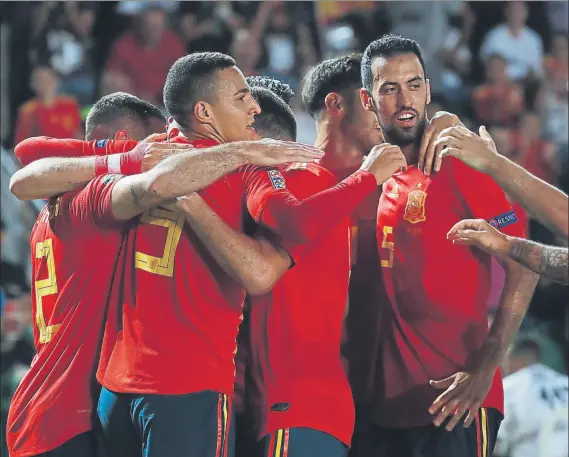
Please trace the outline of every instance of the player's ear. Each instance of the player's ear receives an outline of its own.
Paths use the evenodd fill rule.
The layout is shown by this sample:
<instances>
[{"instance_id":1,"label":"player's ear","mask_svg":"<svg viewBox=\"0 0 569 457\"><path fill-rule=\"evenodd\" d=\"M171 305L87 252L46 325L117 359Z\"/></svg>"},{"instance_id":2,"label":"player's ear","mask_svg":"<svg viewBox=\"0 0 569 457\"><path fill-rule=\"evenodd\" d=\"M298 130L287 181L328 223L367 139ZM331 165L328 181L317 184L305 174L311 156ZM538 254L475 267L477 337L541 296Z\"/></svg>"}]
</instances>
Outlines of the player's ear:
<instances>
[{"instance_id":1,"label":"player's ear","mask_svg":"<svg viewBox=\"0 0 569 457\"><path fill-rule=\"evenodd\" d=\"M198 122L204 124L212 124L214 120L214 116L210 104L206 102L202 101L198 101L194 107L194 114Z\"/></svg>"},{"instance_id":2,"label":"player's ear","mask_svg":"<svg viewBox=\"0 0 569 457\"><path fill-rule=\"evenodd\" d=\"M373 98L369 90L365 88L361 88L360 91L360 98L363 106L365 110L373 112L375 112L375 107Z\"/></svg>"},{"instance_id":3,"label":"player's ear","mask_svg":"<svg viewBox=\"0 0 569 457\"><path fill-rule=\"evenodd\" d=\"M427 78L425 82L426 86L426 104L428 105L431 101L431 95L430 84L430 80L428 79Z\"/></svg>"},{"instance_id":4,"label":"player's ear","mask_svg":"<svg viewBox=\"0 0 569 457\"><path fill-rule=\"evenodd\" d=\"M325 103L326 110L333 114L338 114L338 111L344 109L344 101L343 97L339 94L334 92L330 92L332 93L327 94L324 101Z\"/></svg>"}]
</instances>

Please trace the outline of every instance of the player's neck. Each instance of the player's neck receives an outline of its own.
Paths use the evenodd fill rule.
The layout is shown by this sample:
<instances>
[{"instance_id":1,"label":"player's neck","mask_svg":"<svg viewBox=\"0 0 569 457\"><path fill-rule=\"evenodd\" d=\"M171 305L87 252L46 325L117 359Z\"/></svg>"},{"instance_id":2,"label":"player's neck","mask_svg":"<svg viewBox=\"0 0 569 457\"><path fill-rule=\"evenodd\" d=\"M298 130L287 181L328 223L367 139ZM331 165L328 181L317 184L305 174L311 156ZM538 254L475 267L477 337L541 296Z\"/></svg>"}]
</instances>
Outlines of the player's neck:
<instances>
[{"instance_id":1,"label":"player's neck","mask_svg":"<svg viewBox=\"0 0 569 457\"><path fill-rule=\"evenodd\" d=\"M416 165L418 161L419 154L418 145L414 143L401 147L401 151L402 151L406 159L408 165Z\"/></svg>"},{"instance_id":2,"label":"player's neck","mask_svg":"<svg viewBox=\"0 0 569 457\"><path fill-rule=\"evenodd\" d=\"M42 104L46 106L52 106L55 102L56 96L53 94L46 94L39 97L39 98Z\"/></svg>"},{"instance_id":3,"label":"player's neck","mask_svg":"<svg viewBox=\"0 0 569 457\"><path fill-rule=\"evenodd\" d=\"M358 168L361 164L363 160L363 155L353 142L340 132L333 129L324 127L318 129L316 141L314 146L326 152L324 156L319 162L323 167L331 169L341 169Z\"/></svg>"},{"instance_id":4,"label":"player's neck","mask_svg":"<svg viewBox=\"0 0 569 457\"><path fill-rule=\"evenodd\" d=\"M180 131L181 135L190 141L208 140L212 140L217 142L221 144L226 143L221 136L214 132L201 132L195 131L188 129L184 129Z\"/></svg>"}]
</instances>

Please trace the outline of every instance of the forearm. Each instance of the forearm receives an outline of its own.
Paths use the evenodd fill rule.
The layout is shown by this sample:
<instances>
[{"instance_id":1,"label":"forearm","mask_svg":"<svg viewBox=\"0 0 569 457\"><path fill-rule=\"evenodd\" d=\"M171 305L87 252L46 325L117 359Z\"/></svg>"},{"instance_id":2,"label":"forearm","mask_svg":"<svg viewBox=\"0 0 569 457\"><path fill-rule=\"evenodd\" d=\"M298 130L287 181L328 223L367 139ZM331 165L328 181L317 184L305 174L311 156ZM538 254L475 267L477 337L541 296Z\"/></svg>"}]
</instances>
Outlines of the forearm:
<instances>
[{"instance_id":1,"label":"forearm","mask_svg":"<svg viewBox=\"0 0 569 457\"><path fill-rule=\"evenodd\" d=\"M519 263L530 270L540 275L559 283L565 284L569 284L569 266L568 262L569 250L567 247L559 247L549 246L519 238L512 238L508 237L510 248L508 254L509 258Z\"/></svg>"},{"instance_id":2,"label":"forearm","mask_svg":"<svg viewBox=\"0 0 569 457\"><path fill-rule=\"evenodd\" d=\"M196 194L179 200L176 205L178 209L183 211L190 226L216 261L227 274L243 285L249 294L256 295L268 292L290 265L290 259L287 254L272 247L267 240L257 240L233 230Z\"/></svg>"},{"instance_id":3,"label":"forearm","mask_svg":"<svg viewBox=\"0 0 569 457\"><path fill-rule=\"evenodd\" d=\"M10 179L10 190L19 200L29 200L47 198L82 187L95 177L95 157L64 158L55 157L38 160L17 171Z\"/></svg>"},{"instance_id":4,"label":"forearm","mask_svg":"<svg viewBox=\"0 0 569 457\"><path fill-rule=\"evenodd\" d=\"M520 265L508 259L503 262L506 272L506 277L498 308L488 336L479 353L476 363L480 366L493 370L498 368L512 343L526 314L539 277L534 273L524 268Z\"/></svg>"},{"instance_id":5,"label":"forearm","mask_svg":"<svg viewBox=\"0 0 569 457\"><path fill-rule=\"evenodd\" d=\"M569 237L568 202L568 197L565 193L534 176L526 170L504 157L497 158L487 172L502 188L509 196L519 203L533 216L556 233L565 238Z\"/></svg>"},{"instance_id":6,"label":"forearm","mask_svg":"<svg viewBox=\"0 0 569 457\"><path fill-rule=\"evenodd\" d=\"M243 152L247 145L242 142L224 144L210 148L196 149L176 155L164 160L154 168L153 191L165 200L183 196L201 190L227 174L246 164L248 160Z\"/></svg>"},{"instance_id":7,"label":"forearm","mask_svg":"<svg viewBox=\"0 0 569 457\"><path fill-rule=\"evenodd\" d=\"M340 183L333 187L325 190L303 200L297 200L290 192L287 196L276 195L268 201L266 207L259 218L255 217L259 222L280 235L302 244L310 242L329 230L351 215L356 208L364 199L368 195L377 188L376 178L369 172L359 172L350 176Z\"/></svg>"}]
</instances>

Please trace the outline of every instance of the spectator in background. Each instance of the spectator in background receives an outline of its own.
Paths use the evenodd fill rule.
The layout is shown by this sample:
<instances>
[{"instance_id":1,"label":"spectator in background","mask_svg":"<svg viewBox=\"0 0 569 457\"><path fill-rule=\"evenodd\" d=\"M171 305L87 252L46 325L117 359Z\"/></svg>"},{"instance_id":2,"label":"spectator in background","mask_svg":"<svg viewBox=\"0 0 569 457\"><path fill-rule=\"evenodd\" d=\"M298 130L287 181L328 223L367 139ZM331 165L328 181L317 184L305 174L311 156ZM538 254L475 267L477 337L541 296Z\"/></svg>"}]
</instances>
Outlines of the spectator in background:
<instances>
[{"instance_id":1,"label":"spectator in background","mask_svg":"<svg viewBox=\"0 0 569 457\"><path fill-rule=\"evenodd\" d=\"M473 106L475 118L482 124L492 124L496 123L512 125L515 121L516 117L524 107L524 101L522 89L518 84L509 80L506 71L506 61L499 54L495 54L488 57L486 61L486 82L474 90L472 97Z\"/></svg>"},{"instance_id":2,"label":"spectator in background","mask_svg":"<svg viewBox=\"0 0 569 457\"><path fill-rule=\"evenodd\" d=\"M258 39L251 29L243 28L236 31L231 45L229 54L234 57L238 66L246 77L251 76L258 75L257 67L262 51L260 44Z\"/></svg>"},{"instance_id":3,"label":"spectator in background","mask_svg":"<svg viewBox=\"0 0 569 457\"><path fill-rule=\"evenodd\" d=\"M49 13L51 19L43 22L43 29L38 32L31 50L32 62L52 67L59 75L61 92L76 97L81 105L88 105L94 102L96 77L93 59L93 45L92 32L96 14L96 4L89 2L81 2L69 1L62 2Z\"/></svg>"},{"instance_id":4,"label":"spectator in background","mask_svg":"<svg viewBox=\"0 0 569 457\"><path fill-rule=\"evenodd\" d=\"M545 71L548 83L554 81L558 78L564 79L565 81L569 81L568 36L566 33L556 33L553 39L551 53L546 56L544 63Z\"/></svg>"},{"instance_id":5,"label":"spectator in background","mask_svg":"<svg viewBox=\"0 0 569 457\"><path fill-rule=\"evenodd\" d=\"M80 108L75 98L68 96L58 96L58 75L48 66L37 66L32 70L31 81L32 89L36 96L22 105L19 109L16 125L15 141L18 143L26 138L34 136L48 136L58 138L82 138Z\"/></svg>"},{"instance_id":6,"label":"spectator in background","mask_svg":"<svg viewBox=\"0 0 569 457\"><path fill-rule=\"evenodd\" d=\"M26 280L26 275L24 269L19 265L15 265L8 261L2 255L0 265L0 287L6 299L13 299L29 292L30 289ZM5 226L3 220L0 220L0 245L4 244L6 240L6 235Z\"/></svg>"},{"instance_id":7,"label":"spectator in background","mask_svg":"<svg viewBox=\"0 0 569 457\"><path fill-rule=\"evenodd\" d=\"M481 57L486 59L495 54L502 56L507 61L507 73L509 78L515 81L530 79L538 79L542 77L543 54L543 45L541 37L526 25L528 14L528 5L524 2L514 1L505 3L505 12L506 22L495 27L489 31L482 45L480 52Z\"/></svg>"},{"instance_id":8,"label":"spectator in background","mask_svg":"<svg viewBox=\"0 0 569 457\"><path fill-rule=\"evenodd\" d=\"M134 17L131 29L125 33L113 44L103 77L103 95L119 91L131 93L157 105L162 105L162 90L166 75L172 64L180 57L184 55L184 49L181 41L178 36L168 29L168 19L166 11L159 7L149 6Z\"/></svg>"},{"instance_id":9,"label":"spectator in background","mask_svg":"<svg viewBox=\"0 0 569 457\"><path fill-rule=\"evenodd\" d=\"M496 457L539 457L540 433L544 422L548 420L552 411L567 408L569 383L567 375L561 374L544 365L541 360L541 349L535 341L524 337L515 342L504 363L505 372L504 385L505 417L501 425L498 435L495 453ZM548 449L566 452L547 454L547 457L567 455L567 430L554 435L558 441Z\"/></svg>"},{"instance_id":10,"label":"spectator in background","mask_svg":"<svg viewBox=\"0 0 569 457\"><path fill-rule=\"evenodd\" d=\"M569 132L567 127L569 122L569 115L568 84L566 79L561 76L557 76L549 83L542 86L542 107L541 111L542 115L544 130L544 137L559 147L566 150L569 140ZM562 158L562 160L567 160L567 157Z\"/></svg>"}]
</instances>

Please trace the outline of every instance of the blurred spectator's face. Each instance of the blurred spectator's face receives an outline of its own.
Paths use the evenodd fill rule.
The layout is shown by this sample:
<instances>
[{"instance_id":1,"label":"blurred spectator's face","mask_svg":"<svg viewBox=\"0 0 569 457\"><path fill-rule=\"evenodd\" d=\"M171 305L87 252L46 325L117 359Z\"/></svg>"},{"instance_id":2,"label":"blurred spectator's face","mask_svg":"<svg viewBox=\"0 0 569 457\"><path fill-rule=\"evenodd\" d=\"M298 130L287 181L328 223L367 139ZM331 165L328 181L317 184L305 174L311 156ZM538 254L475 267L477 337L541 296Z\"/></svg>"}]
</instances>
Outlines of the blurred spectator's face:
<instances>
[{"instance_id":1,"label":"blurred spectator's face","mask_svg":"<svg viewBox=\"0 0 569 457\"><path fill-rule=\"evenodd\" d=\"M525 2L517 2L513 2L507 3L506 10L506 19L509 25L518 28L523 27L526 23L528 15L528 11L527 6Z\"/></svg>"},{"instance_id":2,"label":"blurred spectator's face","mask_svg":"<svg viewBox=\"0 0 569 457\"><path fill-rule=\"evenodd\" d=\"M275 10L274 14L272 14L271 19L271 26L272 31L279 32L286 31L289 29L290 23L289 16L287 11L283 5Z\"/></svg>"},{"instance_id":3,"label":"blurred spectator's face","mask_svg":"<svg viewBox=\"0 0 569 457\"><path fill-rule=\"evenodd\" d=\"M31 81L32 89L39 99L40 98L54 96L57 90L57 86L58 82L54 71L47 67L36 67L33 71Z\"/></svg>"},{"instance_id":4,"label":"blurred spectator's face","mask_svg":"<svg viewBox=\"0 0 569 457\"><path fill-rule=\"evenodd\" d=\"M249 91L249 87L241 71L236 67L226 68L217 72L218 83L217 96L214 104L208 104L211 111L211 115L208 122L213 129L227 142L247 140L254 138L255 133L252 127L255 115L261 112L260 107L254 99Z\"/></svg>"},{"instance_id":5,"label":"blurred spectator's face","mask_svg":"<svg viewBox=\"0 0 569 457\"><path fill-rule=\"evenodd\" d=\"M153 45L159 43L167 25L167 19L166 14L164 11L156 9L152 9L144 12L143 11L140 24L141 28L140 33L147 45Z\"/></svg>"},{"instance_id":6,"label":"blurred spectator's face","mask_svg":"<svg viewBox=\"0 0 569 457\"><path fill-rule=\"evenodd\" d=\"M95 12L91 9L86 9L79 11L78 19L76 28L81 35L85 37L90 36L95 20Z\"/></svg>"},{"instance_id":7,"label":"blurred spectator's face","mask_svg":"<svg viewBox=\"0 0 569 457\"><path fill-rule=\"evenodd\" d=\"M568 59L568 39L567 35L563 34L559 34L554 37L552 47L553 54L558 58L566 60Z\"/></svg>"},{"instance_id":8,"label":"blurred spectator's face","mask_svg":"<svg viewBox=\"0 0 569 457\"><path fill-rule=\"evenodd\" d=\"M346 111L341 123L341 128L347 136L354 140L358 148L363 155L367 155L374 146L383 142L383 136L376 117L374 113L366 110L362 105L359 94L361 88L356 88L351 91L351 98L346 99L347 105Z\"/></svg>"},{"instance_id":9,"label":"blurred spectator's face","mask_svg":"<svg viewBox=\"0 0 569 457\"><path fill-rule=\"evenodd\" d=\"M508 158L512 159L514 156L514 150L512 142L512 137L510 129L502 127L492 127L489 132L493 139L496 145L497 151L502 155Z\"/></svg>"},{"instance_id":10,"label":"blurred spectator's face","mask_svg":"<svg viewBox=\"0 0 569 457\"><path fill-rule=\"evenodd\" d=\"M491 56L488 60L486 66L486 77L489 82L499 82L503 81L507 79L506 72L506 62L501 57L495 56Z\"/></svg>"},{"instance_id":11,"label":"blurred spectator's face","mask_svg":"<svg viewBox=\"0 0 569 457\"><path fill-rule=\"evenodd\" d=\"M520 133L525 137L531 140L535 140L541 138L541 120L536 114L532 113L528 113L523 116L520 127Z\"/></svg>"},{"instance_id":12,"label":"blurred spectator's face","mask_svg":"<svg viewBox=\"0 0 569 457\"><path fill-rule=\"evenodd\" d=\"M235 33L231 48L231 54L235 59L239 67L248 71L253 70L260 56L260 52L261 52L259 40L255 39L247 29L240 29Z\"/></svg>"},{"instance_id":13,"label":"blurred spectator's face","mask_svg":"<svg viewBox=\"0 0 569 457\"><path fill-rule=\"evenodd\" d=\"M426 123L426 106L430 101L430 88L419 59L414 53L407 53L387 58L377 58L372 61L373 84L372 93L373 106L364 91L362 95L362 101L367 108L375 111L386 141L401 146L409 145L422 137Z\"/></svg>"}]
</instances>

